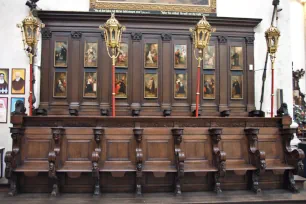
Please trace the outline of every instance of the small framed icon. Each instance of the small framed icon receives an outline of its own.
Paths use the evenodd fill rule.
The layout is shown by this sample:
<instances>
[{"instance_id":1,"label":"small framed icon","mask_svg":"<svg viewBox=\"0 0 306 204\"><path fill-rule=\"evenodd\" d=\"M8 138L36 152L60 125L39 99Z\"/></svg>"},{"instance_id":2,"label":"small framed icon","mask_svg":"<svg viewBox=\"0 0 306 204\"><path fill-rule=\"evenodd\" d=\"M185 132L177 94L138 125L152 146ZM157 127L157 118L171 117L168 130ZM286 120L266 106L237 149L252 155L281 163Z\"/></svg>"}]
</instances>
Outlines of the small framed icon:
<instances>
[{"instance_id":1,"label":"small framed icon","mask_svg":"<svg viewBox=\"0 0 306 204\"><path fill-rule=\"evenodd\" d=\"M98 61L98 43L96 42L85 42L84 51L84 67L97 67Z\"/></svg>"},{"instance_id":2,"label":"small framed icon","mask_svg":"<svg viewBox=\"0 0 306 204\"><path fill-rule=\"evenodd\" d=\"M145 73L144 78L144 98L149 99L158 98L158 74L156 73Z\"/></svg>"},{"instance_id":3,"label":"small framed icon","mask_svg":"<svg viewBox=\"0 0 306 204\"><path fill-rule=\"evenodd\" d=\"M68 56L68 42L66 41L57 41L55 42L54 53L54 67L67 67L68 63L67 64Z\"/></svg>"},{"instance_id":4,"label":"small framed icon","mask_svg":"<svg viewBox=\"0 0 306 204\"><path fill-rule=\"evenodd\" d=\"M83 97L86 98L96 98L97 96L97 71L93 70L86 70L84 73L83 90Z\"/></svg>"},{"instance_id":5,"label":"small framed icon","mask_svg":"<svg viewBox=\"0 0 306 204\"><path fill-rule=\"evenodd\" d=\"M56 71L54 74L54 78L53 97L56 98L66 98L67 96L67 72L65 71Z\"/></svg>"},{"instance_id":6,"label":"small framed icon","mask_svg":"<svg viewBox=\"0 0 306 204\"><path fill-rule=\"evenodd\" d=\"M145 50L144 55L145 63L144 61L145 68L158 68L158 44L156 43L146 43L145 46Z\"/></svg>"},{"instance_id":7,"label":"small framed icon","mask_svg":"<svg viewBox=\"0 0 306 204\"><path fill-rule=\"evenodd\" d=\"M187 73L175 73L174 76L174 98L177 99L186 99L187 97L187 83L188 85L187 77Z\"/></svg>"}]
</instances>

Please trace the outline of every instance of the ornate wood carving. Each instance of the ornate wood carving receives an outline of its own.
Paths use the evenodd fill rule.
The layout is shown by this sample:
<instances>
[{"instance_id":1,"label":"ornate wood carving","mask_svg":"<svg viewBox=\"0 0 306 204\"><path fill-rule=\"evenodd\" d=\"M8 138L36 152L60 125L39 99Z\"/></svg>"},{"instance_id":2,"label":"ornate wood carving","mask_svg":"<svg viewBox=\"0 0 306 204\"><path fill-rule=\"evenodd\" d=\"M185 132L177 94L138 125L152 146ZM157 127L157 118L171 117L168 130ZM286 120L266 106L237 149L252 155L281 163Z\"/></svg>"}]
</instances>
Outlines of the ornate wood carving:
<instances>
[{"instance_id":1,"label":"ornate wood carving","mask_svg":"<svg viewBox=\"0 0 306 204\"><path fill-rule=\"evenodd\" d=\"M219 36L217 37L220 44L226 44L227 42L227 37L225 36Z\"/></svg>"},{"instance_id":2,"label":"ornate wood carving","mask_svg":"<svg viewBox=\"0 0 306 204\"><path fill-rule=\"evenodd\" d=\"M93 129L94 137L94 139L96 143L95 149L92 154L92 176L94 180L94 195L100 195L100 177L99 170L100 172L99 163L101 151L101 140L105 133L105 129L101 127L97 127Z\"/></svg>"},{"instance_id":3,"label":"ornate wood carving","mask_svg":"<svg viewBox=\"0 0 306 204\"><path fill-rule=\"evenodd\" d=\"M136 195L140 196L141 194L142 196L142 179L143 173L142 175L143 163L143 158L142 143L143 129L141 128L134 128L133 130L135 138L137 142L136 155Z\"/></svg>"},{"instance_id":4,"label":"ornate wood carving","mask_svg":"<svg viewBox=\"0 0 306 204\"><path fill-rule=\"evenodd\" d=\"M249 37L245 37L246 44L250 45L254 45L255 37L253 36L247 36Z\"/></svg>"},{"instance_id":5,"label":"ornate wood carving","mask_svg":"<svg viewBox=\"0 0 306 204\"><path fill-rule=\"evenodd\" d=\"M69 114L72 116L78 116L78 110L76 109L69 108Z\"/></svg>"},{"instance_id":6,"label":"ornate wood carving","mask_svg":"<svg viewBox=\"0 0 306 204\"><path fill-rule=\"evenodd\" d=\"M223 132L222 128L211 128L210 130L209 128L209 133L212 139L213 160L214 165L218 170L218 172L214 173L214 184L215 182L214 191L218 194L222 192L220 182L220 177L224 177L226 172L226 153L220 150L218 145L221 140L222 130Z\"/></svg>"},{"instance_id":7,"label":"ornate wood carving","mask_svg":"<svg viewBox=\"0 0 306 204\"><path fill-rule=\"evenodd\" d=\"M71 37L74 39L81 39L82 35L82 32L78 31L72 31L71 33Z\"/></svg>"},{"instance_id":8,"label":"ornate wood carving","mask_svg":"<svg viewBox=\"0 0 306 204\"><path fill-rule=\"evenodd\" d=\"M54 128L51 128L52 132L52 135L54 143L54 147L53 151L49 152L48 156L49 168L49 177L52 181L52 189L51 196L57 196L59 192L58 182L58 178L56 174L56 170L60 168L60 150L62 138L64 136L65 130L63 127L58 127Z\"/></svg>"},{"instance_id":9,"label":"ornate wood carving","mask_svg":"<svg viewBox=\"0 0 306 204\"><path fill-rule=\"evenodd\" d=\"M175 157L177 173L175 180L175 195L180 195L182 194L181 190L182 180L184 176L184 167L185 153L182 151L180 146L182 141L182 137L184 129L182 128L173 128L172 130L172 134L174 138L175 148Z\"/></svg>"},{"instance_id":10,"label":"ornate wood carving","mask_svg":"<svg viewBox=\"0 0 306 204\"><path fill-rule=\"evenodd\" d=\"M293 174L297 174L302 176L304 171L304 166L302 161L305 157L304 151L300 149L292 149L290 143L291 141L294 137L294 135L297 131L297 129L291 128L283 128L282 131L283 146L285 154L285 159L286 163L290 165L295 167L295 169L293 170L287 170L290 171L286 173L287 184L288 189L292 191L293 192L298 192L298 190L295 185L294 179L293 178Z\"/></svg>"},{"instance_id":11,"label":"ornate wood carving","mask_svg":"<svg viewBox=\"0 0 306 204\"><path fill-rule=\"evenodd\" d=\"M163 41L171 41L172 37L173 36L169 33L162 33L161 36Z\"/></svg>"},{"instance_id":12,"label":"ornate wood carving","mask_svg":"<svg viewBox=\"0 0 306 204\"><path fill-rule=\"evenodd\" d=\"M52 38L52 31L48 28L44 28L43 27L42 32L41 36L42 34L42 39L44 40L48 40Z\"/></svg>"},{"instance_id":13,"label":"ornate wood carving","mask_svg":"<svg viewBox=\"0 0 306 204\"><path fill-rule=\"evenodd\" d=\"M249 151L249 155L251 163L251 164L257 168L257 170L253 171L252 172L252 184L251 189L256 193L262 192L261 191L261 189L259 187L259 176L265 172L266 166L265 156L265 152L258 150L257 145L258 147L258 139L259 129L257 128L246 128L245 131L245 133L248 139Z\"/></svg>"},{"instance_id":14,"label":"ornate wood carving","mask_svg":"<svg viewBox=\"0 0 306 204\"><path fill-rule=\"evenodd\" d=\"M142 39L142 33L140 32L133 32L131 35L133 41L141 41Z\"/></svg>"}]
</instances>

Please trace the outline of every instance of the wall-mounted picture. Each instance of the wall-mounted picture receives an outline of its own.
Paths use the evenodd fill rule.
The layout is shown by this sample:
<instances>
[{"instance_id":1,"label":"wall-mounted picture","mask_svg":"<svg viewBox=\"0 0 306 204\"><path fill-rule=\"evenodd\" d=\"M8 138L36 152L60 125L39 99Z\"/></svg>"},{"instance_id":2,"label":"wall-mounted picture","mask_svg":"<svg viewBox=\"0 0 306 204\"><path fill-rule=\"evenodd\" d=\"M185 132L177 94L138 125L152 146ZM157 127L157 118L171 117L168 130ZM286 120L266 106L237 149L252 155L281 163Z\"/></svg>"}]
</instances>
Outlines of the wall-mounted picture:
<instances>
[{"instance_id":1,"label":"wall-mounted picture","mask_svg":"<svg viewBox=\"0 0 306 204\"><path fill-rule=\"evenodd\" d=\"M54 76L54 80L53 97L56 98L66 98L67 96L67 72L61 71L57 71L59 72L55 72Z\"/></svg>"},{"instance_id":2,"label":"wall-mounted picture","mask_svg":"<svg viewBox=\"0 0 306 204\"><path fill-rule=\"evenodd\" d=\"M11 93L14 94L25 94L25 77L26 73L25 69L19 69L13 68L12 71L12 82Z\"/></svg>"},{"instance_id":3,"label":"wall-mounted picture","mask_svg":"<svg viewBox=\"0 0 306 204\"><path fill-rule=\"evenodd\" d=\"M19 97L12 97L11 100L11 106L10 104L11 110L11 114L15 112L15 106L18 101L22 101L25 105L25 98Z\"/></svg>"},{"instance_id":4,"label":"wall-mounted picture","mask_svg":"<svg viewBox=\"0 0 306 204\"><path fill-rule=\"evenodd\" d=\"M98 61L98 44L97 42L93 42L89 43L90 42L85 42L84 51L84 67L97 67Z\"/></svg>"},{"instance_id":5,"label":"wall-mounted picture","mask_svg":"<svg viewBox=\"0 0 306 204\"><path fill-rule=\"evenodd\" d=\"M8 105L8 98L6 97L0 97L0 123L7 123L7 119Z\"/></svg>"},{"instance_id":6,"label":"wall-mounted picture","mask_svg":"<svg viewBox=\"0 0 306 204\"><path fill-rule=\"evenodd\" d=\"M145 63L145 68L158 68L158 44L156 43L146 43L145 46L145 57L144 55Z\"/></svg>"},{"instance_id":7,"label":"wall-mounted picture","mask_svg":"<svg viewBox=\"0 0 306 204\"><path fill-rule=\"evenodd\" d=\"M116 61L116 67L128 67L128 43L121 43L120 46L119 53L118 57Z\"/></svg>"},{"instance_id":8,"label":"wall-mounted picture","mask_svg":"<svg viewBox=\"0 0 306 204\"><path fill-rule=\"evenodd\" d=\"M231 60L230 58L231 65L231 69L234 70L242 70L243 68L243 56L242 47L240 47L234 46L230 48L230 52Z\"/></svg>"},{"instance_id":9,"label":"wall-mounted picture","mask_svg":"<svg viewBox=\"0 0 306 204\"><path fill-rule=\"evenodd\" d=\"M215 99L215 75L213 74L204 74L203 77L203 83L204 81L203 88L203 99Z\"/></svg>"},{"instance_id":10,"label":"wall-mounted picture","mask_svg":"<svg viewBox=\"0 0 306 204\"><path fill-rule=\"evenodd\" d=\"M243 99L243 76L241 75L232 75L231 78L231 98L234 99Z\"/></svg>"},{"instance_id":11,"label":"wall-mounted picture","mask_svg":"<svg viewBox=\"0 0 306 204\"><path fill-rule=\"evenodd\" d=\"M187 45L174 45L174 68L187 68Z\"/></svg>"},{"instance_id":12,"label":"wall-mounted picture","mask_svg":"<svg viewBox=\"0 0 306 204\"><path fill-rule=\"evenodd\" d=\"M9 92L9 69L0 69L0 94L8 94Z\"/></svg>"},{"instance_id":13,"label":"wall-mounted picture","mask_svg":"<svg viewBox=\"0 0 306 204\"><path fill-rule=\"evenodd\" d=\"M127 74L125 73L116 73L115 76L115 88L116 98L127 98Z\"/></svg>"},{"instance_id":14,"label":"wall-mounted picture","mask_svg":"<svg viewBox=\"0 0 306 204\"><path fill-rule=\"evenodd\" d=\"M215 46L208 46L205 48L204 59L204 69L215 69Z\"/></svg>"},{"instance_id":15,"label":"wall-mounted picture","mask_svg":"<svg viewBox=\"0 0 306 204\"><path fill-rule=\"evenodd\" d=\"M185 73L175 73L174 78L174 98L179 99L186 99L187 97L187 74Z\"/></svg>"},{"instance_id":16,"label":"wall-mounted picture","mask_svg":"<svg viewBox=\"0 0 306 204\"><path fill-rule=\"evenodd\" d=\"M83 88L83 97L92 98L96 98L97 96L97 72L95 71L85 71L84 74L84 83Z\"/></svg>"},{"instance_id":17,"label":"wall-mounted picture","mask_svg":"<svg viewBox=\"0 0 306 204\"><path fill-rule=\"evenodd\" d=\"M144 78L144 98L158 98L158 74L156 73L145 73Z\"/></svg>"},{"instance_id":18,"label":"wall-mounted picture","mask_svg":"<svg viewBox=\"0 0 306 204\"><path fill-rule=\"evenodd\" d=\"M55 42L54 55L54 66L57 67L67 67L68 51L68 42L66 41L57 41Z\"/></svg>"}]
</instances>

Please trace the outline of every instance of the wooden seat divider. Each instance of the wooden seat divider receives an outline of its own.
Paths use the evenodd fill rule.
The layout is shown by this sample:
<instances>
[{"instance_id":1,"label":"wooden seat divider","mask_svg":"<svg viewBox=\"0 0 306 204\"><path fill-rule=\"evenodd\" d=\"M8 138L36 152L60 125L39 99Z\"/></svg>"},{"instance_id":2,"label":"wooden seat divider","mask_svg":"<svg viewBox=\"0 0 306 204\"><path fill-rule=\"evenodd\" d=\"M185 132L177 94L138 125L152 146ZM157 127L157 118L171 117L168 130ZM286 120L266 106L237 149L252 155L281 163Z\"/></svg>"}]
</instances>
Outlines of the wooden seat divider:
<instances>
[{"instance_id":1,"label":"wooden seat divider","mask_svg":"<svg viewBox=\"0 0 306 204\"><path fill-rule=\"evenodd\" d=\"M100 195L100 170L99 166L100 158L99 154L100 155L102 151L101 148L101 137L103 137L105 133L105 129L101 127L97 127L93 129L95 144L96 142L94 150L92 154L92 176L94 180L94 195Z\"/></svg>"},{"instance_id":2,"label":"wooden seat divider","mask_svg":"<svg viewBox=\"0 0 306 204\"><path fill-rule=\"evenodd\" d=\"M137 143L136 152L136 195L142 195L142 178L143 160L142 142L143 129L141 128L134 128L133 130L135 138Z\"/></svg>"}]
</instances>

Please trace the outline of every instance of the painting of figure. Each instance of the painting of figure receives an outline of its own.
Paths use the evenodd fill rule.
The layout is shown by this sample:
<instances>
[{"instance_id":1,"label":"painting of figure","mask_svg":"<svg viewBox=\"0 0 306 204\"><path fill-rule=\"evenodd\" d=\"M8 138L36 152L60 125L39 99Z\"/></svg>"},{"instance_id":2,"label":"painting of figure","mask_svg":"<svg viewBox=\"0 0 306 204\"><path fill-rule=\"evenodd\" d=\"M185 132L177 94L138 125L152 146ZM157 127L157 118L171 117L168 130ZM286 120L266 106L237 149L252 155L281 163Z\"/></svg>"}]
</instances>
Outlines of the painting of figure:
<instances>
[{"instance_id":1,"label":"painting of figure","mask_svg":"<svg viewBox=\"0 0 306 204\"><path fill-rule=\"evenodd\" d=\"M231 76L231 94L232 94L231 98L234 99L243 99L243 80L242 75L238 75L240 76Z\"/></svg>"},{"instance_id":2,"label":"painting of figure","mask_svg":"<svg viewBox=\"0 0 306 204\"><path fill-rule=\"evenodd\" d=\"M158 44L154 43L146 43L145 46L145 57L144 55L145 63L145 67L148 68L158 68Z\"/></svg>"},{"instance_id":3,"label":"painting of figure","mask_svg":"<svg viewBox=\"0 0 306 204\"><path fill-rule=\"evenodd\" d=\"M66 41L57 41L55 42L54 55L54 66L57 67L67 67L67 63L68 49L68 42Z\"/></svg>"},{"instance_id":4,"label":"painting of figure","mask_svg":"<svg viewBox=\"0 0 306 204\"><path fill-rule=\"evenodd\" d=\"M213 74L204 74L203 81L204 82L203 87L203 99L215 99L215 75Z\"/></svg>"},{"instance_id":5,"label":"painting of figure","mask_svg":"<svg viewBox=\"0 0 306 204\"><path fill-rule=\"evenodd\" d=\"M116 98L127 98L127 73L116 73L115 76L115 90Z\"/></svg>"},{"instance_id":6,"label":"painting of figure","mask_svg":"<svg viewBox=\"0 0 306 204\"><path fill-rule=\"evenodd\" d=\"M231 69L234 70L242 70L243 68L243 56L242 47L231 47L231 52L230 50L231 58L230 60L231 64Z\"/></svg>"},{"instance_id":7,"label":"painting of figure","mask_svg":"<svg viewBox=\"0 0 306 204\"><path fill-rule=\"evenodd\" d=\"M7 123L7 119L8 103L8 98L6 97L0 97L0 123Z\"/></svg>"},{"instance_id":8,"label":"painting of figure","mask_svg":"<svg viewBox=\"0 0 306 204\"><path fill-rule=\"evenodd\" d=\"M186 99L187 97L187 75L185 72L184 74L180 73L175 73L174 78L174 83L175 81L174 88L174 98L179 99Z\"/></svg>"},{"instance_id":9,"label":"painting of figure","mask_svg":"<svg viewBox=\"0 0 306 204\"><path fill-rule=\"evenodd\" d=\"M187 45L174 45L174 68L187 68Z\"/></svg>"},{"instance_id":10,"label":"painting of figure","mask_svg":"<svg viewBox=\"0 0 306 204\"><path fill-rule=\"evenodd\" d=\"M12 94L25 94L25 78L26 72L25 74L25 69L17 69L13 68L12 71L12 91L11 89Z\"/></svg>"},{"instance_id":11,"label":"painting of figure","mask_svg":"<svg viewBox=\"0 0 306 204\"><path fill-rule=\"evenodd\" d=\"M154 73L146 73L144 76L144 98L158 98L158 74Z\"/></svg>"},{"instance_id":12,"label":"painting of figure","mask_svg":"<svg viewBox=\"0 0 306 204\"><path fill-rule=\"evenodd\" d=\"M85 42L84 59L84 67L97 67L98 59L98 43L94 42L95 43L91 43Z\"/></svg>"},{"instance_id":13,"label":"painting of figure","mask_svg":"<svg viewBox=\"0 0 306 204\"><path fill-rule=\"evenodd\" d=\"M0 94L8 94L9 92L9 83L8 85L9 79L9 69L0 69Z\"/></svg>"},{"instance_id":14,"label":"painting of figure","mask_svg":"<svg viewBox=\"0 0 306 204\"><path fill-rule=\"evenodd\" d=\"M66 98L67 96L67 72L55 72L54 77L54 84L53 93L53 97L58 98Z\"/></svg>"},{"instance_id":15,"label":"painting of figure","mask_svg":"<svg viewBox=\"0 0 306 204\"><path fill-rule=\"evenodd\" d=\"M12 97L11 100L11 106L10 104L11 110L11 114L15 112L15 106L18 101L22 101L25 105L25 98L19 97Z\"/></svg>"},{"instance_id":16,"label":"painting of figure","mask_svg":"<svg viewBox=\"0 0 306 204\"><path fill-rule=\"evenodd\" d=\"M88 98L96 98L97 96L97 72L95 71L85 71L84 74L84 88L83 97Z\"/></svg>"},{"instance_id":17,"label":"painting of figure","mask_svg":"<svg viewBox=\"0 0 306 204\"><path fill-rule=\"evenodd\" d=\"M215 46L208 46L205 48L204 55L204 69L215 69Z\"/></svg>"},{"instance_id":18,"label":"painting of figure","mask_svg":"<svg viewBox=\"0 0 306 204\"><path fill-rule=\"evenodd\" d=\"M116 67L128 67L128 44L126 43L121 43L120 45L118 58L117 57L116 63Z\"/></svg>"}]
</instances>

